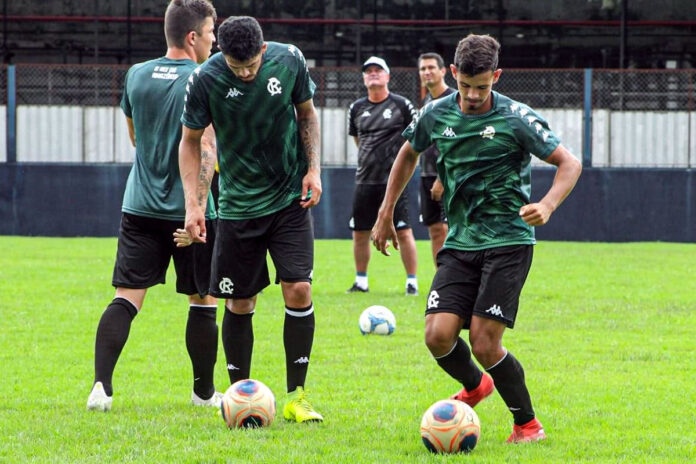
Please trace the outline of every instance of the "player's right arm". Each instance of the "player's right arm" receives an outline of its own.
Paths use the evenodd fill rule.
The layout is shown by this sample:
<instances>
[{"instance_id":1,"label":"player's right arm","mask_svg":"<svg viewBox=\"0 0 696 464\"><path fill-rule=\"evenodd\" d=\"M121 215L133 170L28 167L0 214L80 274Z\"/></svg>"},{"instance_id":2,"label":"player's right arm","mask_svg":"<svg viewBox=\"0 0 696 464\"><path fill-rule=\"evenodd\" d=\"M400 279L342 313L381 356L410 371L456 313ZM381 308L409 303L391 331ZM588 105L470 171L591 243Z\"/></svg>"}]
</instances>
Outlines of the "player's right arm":
<instances>
[{"instance_id":1,"label":"player's right arm","mask_svg":"<svg viewBox=\"0 0 696 464\"><path fill-rule=\"evenodd\" d=\"M391 240L394 245L395 249L399 249L397 235L393 223L394 209L398 199L414 173L418 162L419 153L413 149L410 142L406 141L402 146L398 153L391 170L384 199L379 210L377 220L372 230L371 235L375 248L387 256L391 254L386 250L389 246L388 240Z\"/></svg>"},{"instance_id":2,"label":"player's right arm","mask_svg":"<svg viewBox=\"0 0 696 464\"><path fill-rule=\"evenodd\" d=\"M191 129L184 125L182 129L182 137L179 147L179 168L184 190L186 211L185 226L186 231L193 242L200 242L204 243L206 239L205 212L199 200L199 187L201 183L202 171L202 159L201 141L205 129Z\"/></svg>"},{"instance_id":3,"label":"player's right arm","mask_svg":"<svg viewBox=\"0 0 696 464\"><path fill-rule=\"evenodd\" d=\"M131 117L126 117L126 120L129 133L129 136L133 146L134 148L136 145L135 134L135 130L133 121Z\"/></svg>"}]
</instances>

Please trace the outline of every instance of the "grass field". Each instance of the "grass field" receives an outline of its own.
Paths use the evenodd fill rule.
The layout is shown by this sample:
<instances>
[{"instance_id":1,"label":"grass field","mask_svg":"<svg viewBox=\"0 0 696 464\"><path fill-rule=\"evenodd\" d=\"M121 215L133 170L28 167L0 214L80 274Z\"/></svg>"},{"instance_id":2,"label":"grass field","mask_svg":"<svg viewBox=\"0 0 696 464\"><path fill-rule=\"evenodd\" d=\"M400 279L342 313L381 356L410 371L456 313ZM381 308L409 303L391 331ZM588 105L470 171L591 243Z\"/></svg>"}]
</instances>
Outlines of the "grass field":
<instances>
[{"instance_id":1,"label":"grass field","mask_svg":"<svg viewBox=\"0 0 696 464\"><path fill-rule=\"evenodd\" d=\"M472 455L431 456L421 443L418 430L421 415L429 405L460 388L432 361L423 342L423 313L433 269L427 242L419 242L421 296L414 298L402 296L404 275L398 256L372 256L369 295L345 295L353 276L350 241L317 241L314 291L317 329L308 382L313 402L327 420L322 424L291 424L278 417L269 429L229 431L214 411L190 406L190 365L184 343L187 308L184 297L174 294L172 273L167 285L151 289L141 314L136 318L114 376L114 405L111 414L87 412L84 405L92 383L94 336L99 317L114 294L110 284L116 239L61 239L0 237L0 462L72 462L389 463L475 462L480 463L671 463L696 461L696 330L696 245L656 243L614 244L542 242L535 249L535 261L523 294L516 328L506 333L505 344L524 365L535 408L550 438L541 444L504 445L511 428L511 416L497 394L476 407L483 426L481 440ZM283 308L278 286L272 286L260 297L255 318L255 347L251 374L275 391L280 408L284 403ZM397 315L397 331L390 337L361 336L356 323L361 310L371 304L385 304ZM221 343L215 378L219 391L229 386Z\"/></svg>"}]
</instances>

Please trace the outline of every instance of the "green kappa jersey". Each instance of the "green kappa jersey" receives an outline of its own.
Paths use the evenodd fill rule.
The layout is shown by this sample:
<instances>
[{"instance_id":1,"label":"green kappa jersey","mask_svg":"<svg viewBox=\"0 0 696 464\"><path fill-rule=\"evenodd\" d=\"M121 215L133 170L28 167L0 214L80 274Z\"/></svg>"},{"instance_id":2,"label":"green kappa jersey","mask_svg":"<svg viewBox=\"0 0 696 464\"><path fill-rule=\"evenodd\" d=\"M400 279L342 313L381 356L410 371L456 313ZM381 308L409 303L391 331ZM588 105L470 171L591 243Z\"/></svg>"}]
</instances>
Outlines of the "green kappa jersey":
<instances>
[{"instance_id":1,"label":"green kappa jersey","mask_svg":"<svg viewBox=\"0 0 696 464\"><path fill-rule=\"evenodd\" d=\"M176 60L164 57L131 66L126 76L121 108L127 117L132 119L135 130L136 148L135 160L127 181L123 200L122 211L131 214L168 220L185 220L185 202L178 161L178 149L182 131L179 119L183 110L187 79L197 65L194 61L187 59ZM210 219L216 217L211 194L209 196L206 216Z\"/></svg>"},{"instance_id":2,"label":"green kappa jersey","mask_svg":"<svg viewBox=\"0 0 696 464\"><path fill-rule=\"evenodd\" d=\"M311 100L316 86L309 75L304 57L299 49L293 45L267 42L267 49L262 57L262 64L253 82L245 82L237 78L227 65L222 52L214 55L191 75L185 109L180 121L190 129L200 129L212 122L216 133L220 179L219 218L237 220L261 217L283 209L301 196L303 178L307 172L307 159L299 135L294 105Z\"/></svg>"},{"instance_id":3,"label":"green kappa jersey","mask_svg":"<svg viewBox=\"0 0 696 464\"><path fill-rule=\"evenodd\" d=\"M430 103L422 110L420 116L402 133L416 151L421 152L434 143L440 152L437 162L437 171L444 185L444 203L450 229L443 247L461 250L477 250L510 245L535 244L534 229L523 221L519 215L519 209L530 201L531 185L531 153L543 159L549 156L560 143L544 119L527 106L493 91L491 111L478 115L469 115L462 112L457 101L458 92Z\"/></svg>"}]
</instances>

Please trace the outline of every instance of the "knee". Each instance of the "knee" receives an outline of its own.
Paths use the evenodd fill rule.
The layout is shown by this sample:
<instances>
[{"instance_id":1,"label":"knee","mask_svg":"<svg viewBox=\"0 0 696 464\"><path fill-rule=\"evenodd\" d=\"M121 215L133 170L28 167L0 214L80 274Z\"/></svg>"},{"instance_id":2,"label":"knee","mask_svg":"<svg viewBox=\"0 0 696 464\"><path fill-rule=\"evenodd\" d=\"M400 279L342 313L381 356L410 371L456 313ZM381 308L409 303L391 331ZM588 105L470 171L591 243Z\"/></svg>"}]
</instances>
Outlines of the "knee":
<instances>
[{"instance_id":1,"label":"knee","mask_svg":"<svg viewBox=\"0 0 696 464\"><path fill-rule=\"evenodd\" d=\"M242 315L250 313L255 310L255 299L228 299L225 306L227 310L235 314Z\"/></svg>"},{"instance_id":2,"label":"knee","mask_svg":"<svg viewBox=\"0 0 696 464\"><path fill-rule=\"evenodd\" d=\"M451 350L455 340L445 332L426 325L425 338L425 344L433 356L437 357L445 355Z\"/></svg>"},{"instance_id":3,"label":"knee","mask_svg":"<svg viewBox=\"0 0 696 464\"><path fill-rule=\"evenodd\" d=\"M189 295L189 302L191 305L202 306L211 306L217 304L217 300L214 296L206 295L202 298L197 294L195 295Z\"/></svg>"},{"instance_id":4,"label":"knee","mask_svg":"<svg viewBox=\"0 0 696 464\"><path fill-rule=\"evenodd\" d=\"M495 357L498 351L500 345L499 341L485 334L481 335L470 335L470 339L471 349L476 359L485 364L491 357Z\"/></svg>"},{"instance_id":5,"label":"knee","mask_svg":"<svg viewBox=\"0 0 696 464\"><path fill-rule=\"evenodd\" d=\"M283 283L284 289L285 302L286 306L293 308L299 308L308 306L311 302L311 284L308 282L295 282L293 283Z\"/></svg>"}]
</instances>

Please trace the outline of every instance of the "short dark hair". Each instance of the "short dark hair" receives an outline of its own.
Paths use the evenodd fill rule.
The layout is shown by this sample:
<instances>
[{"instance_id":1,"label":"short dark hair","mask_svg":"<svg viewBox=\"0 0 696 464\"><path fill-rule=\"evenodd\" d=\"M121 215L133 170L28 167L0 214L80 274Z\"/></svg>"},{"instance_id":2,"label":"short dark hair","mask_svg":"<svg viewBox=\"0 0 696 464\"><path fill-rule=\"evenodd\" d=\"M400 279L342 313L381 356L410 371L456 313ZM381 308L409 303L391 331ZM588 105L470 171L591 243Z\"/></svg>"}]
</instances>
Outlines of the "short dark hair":
<instances>
[{"instance_id":1,"label":"short dark hair","mask_svg":"<svg viewBox=\"0 0 696 464\"><path fill-rule=\"evenodd\" d=\"M218 44L222 53L240 62L245 62L259 54L264 44L263 32L258 22L255 18L247 16L240 16L236 17L229 17L221 24L218 30Z\"/></svg>"},{"instance_id":2,"label":"short dark hair","mask_svg":"<svg viewBox=\"0 0 696 464\"><path fill-rule=\"evenodd\" d=\"M470 34L459 42L455 53L454 64L458 71L466 75L472 76L489 71L495 71L498 66L498 60L500 48L499 41L488 35L480 35Z\"/></svg>"},{"instance_id":3,"label":"short dark hair","mask_svg":"<svg viewBox=\"0 0 696 464\"><path fill-rule=\"evenodd\" d=\"M440 54L432 52L427 52L429 53L424 53L419 56L417 62L419 67L420 67L421 61L425 59L432 59L436 60L439 69L445 68L445 65L444 60Z\"/></svg>"},{"instance_id":4,"label":"short dark hair","mask_svg":"<svg viewBox=\"0 0 696 464\"><path fill-rule=\"evenodd\" d=\"M203 24L208 17L212 17L214 23L217 18L216 11L212 4L209 0L172 0L169 4L165 12L164 25L166 41L169 47L183 48L185 44L185 39L187 34L192 31L202 34L202 30Z\"/></svg>"}]
</instances>

